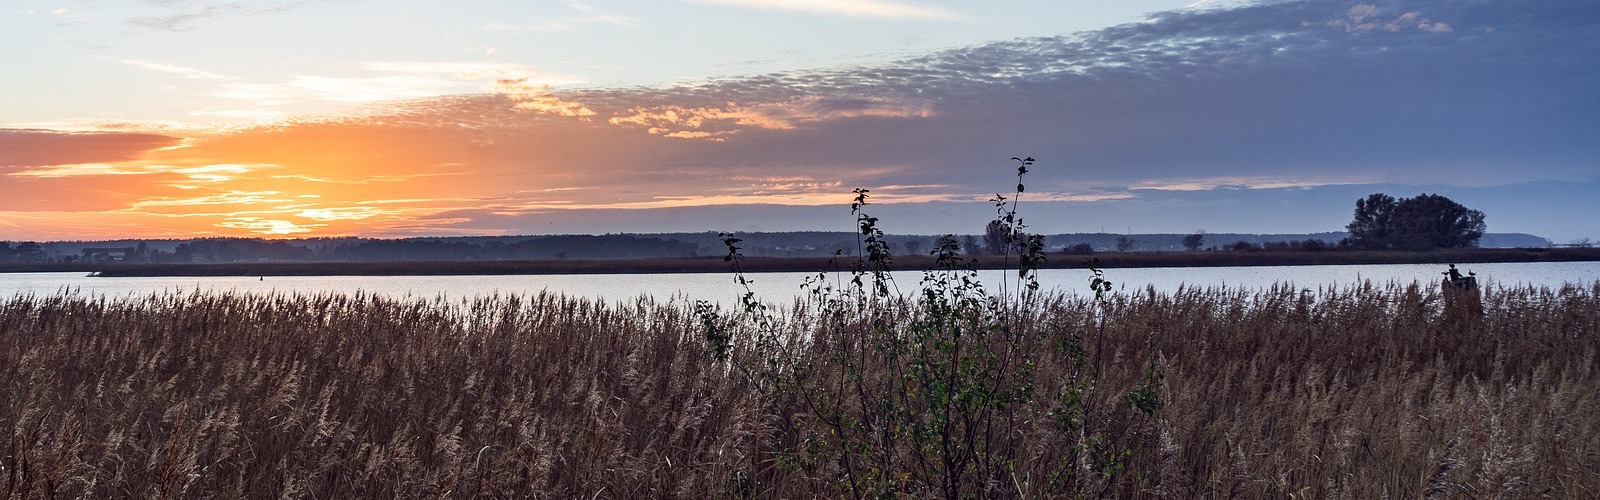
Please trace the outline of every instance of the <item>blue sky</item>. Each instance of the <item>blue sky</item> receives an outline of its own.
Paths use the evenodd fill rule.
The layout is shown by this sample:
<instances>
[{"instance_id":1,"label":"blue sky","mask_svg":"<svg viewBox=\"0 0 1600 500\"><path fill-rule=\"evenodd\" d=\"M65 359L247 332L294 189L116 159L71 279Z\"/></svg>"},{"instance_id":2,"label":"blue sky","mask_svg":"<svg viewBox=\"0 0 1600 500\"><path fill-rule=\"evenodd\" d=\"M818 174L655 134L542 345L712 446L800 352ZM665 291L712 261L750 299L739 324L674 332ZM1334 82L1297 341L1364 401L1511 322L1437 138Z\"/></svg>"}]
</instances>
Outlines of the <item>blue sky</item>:
<instances>
[{"instance_id":1,"label":"blue sky","mask_svg":"<svg viewBox=\"0 0 1600 500\"><path fill-rule=\"evenodd\" d=\"M847 204L853 187L873 189L891 233L978 233L989 213L983 200L1011 187L1012 155L1037 157L1023 211L1041 232L1317 232L1343 229L1356 199L1370 193L1442 194L1486 213L1490 232L1528 232L1560 242L1599 237L1600 177L1600 4L1588 1L990 2L981 6L952 2L729 0L629 2L105 1L25 2L0 19L7 73L0 80L0 191L0 239L133 236L530 234L580 232L740 230L850 230Z\"/></svg>"},{"instance_id":2,"label":"blue sky","mask_svg":"<svg viewBox=\"0 0 1600 500\"><path fill-rule=\"evenodd\" d=\"M353 0L265 0L243 1L160 0L18 1L0 21L9 40L6 58L24 69L5 81L6 95L40 95L54 98L14 102L4 117L12 124L72 124L92 120L167 120L184 123L217 123L245 117L285 118L287 114L326 114L354 102L492 91L491 77L509 73L561 88L661 86L798 69L877 63L1012 37L1080 31L1140 20L1148 13L1184 7L1189 1L996 1L987 4L840 0L494 1L446 2Z\"/></svg>"}]
</instances>

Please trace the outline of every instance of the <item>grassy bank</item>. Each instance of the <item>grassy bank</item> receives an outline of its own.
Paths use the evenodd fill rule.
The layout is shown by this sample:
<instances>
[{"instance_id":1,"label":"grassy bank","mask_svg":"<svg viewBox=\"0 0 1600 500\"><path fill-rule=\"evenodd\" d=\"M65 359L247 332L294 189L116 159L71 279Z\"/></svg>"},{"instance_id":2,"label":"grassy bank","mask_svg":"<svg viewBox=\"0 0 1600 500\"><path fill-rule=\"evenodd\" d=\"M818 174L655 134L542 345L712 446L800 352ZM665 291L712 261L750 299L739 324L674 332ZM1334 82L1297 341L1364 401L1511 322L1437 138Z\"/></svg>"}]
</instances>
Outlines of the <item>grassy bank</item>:
<instances>
[{"instance_id":1,"label":"grassy bank","mask_svg":"<svg viewBox=\"0 0 1600 500\"><path fill-rule=\"evenodd\" d=\"M65 263L59 264L0 264L0 272L72 272L95 273L104 277L175 276L464 275L697 273L726 273L728 265L719 257L702 258L662 259L483 261L416 262L261 262L170 264ZM1039 268L1085 268L1092 257L1104 268L1335 265L1427 263L1556 262L1600 260L1600 248L1532 248L1528 249L1445 249L1423 252L1381 251L1234 251L1106 253L1091 255L1049 255ZM745 268L751 272L829 272L850 266L851 259L805 258L746 258ZM897 269L929 269L935 267L933 256L895 256ZM979 270L1006 267L999 256L975 256L973 264Z\"/></svg>"},{"instance_id":2,"label":"grassy bank","mask_svg":"<svg viewBox=\"0 0 1600 500\"><path fill-rule=\"evenodd\" d=\"M832 497L874 494L1165 498L1596 497L1600 489L1600 294L1600 284L1588 288L1485 290L1479 315L1429 288L1366 287L1319 291L1198 289L1092 298L1042 297L992 332L991 343L964 344L992 359L1028 359L1005 374L1001 393L960 392L962 380L916 379L928 367L861 355L906 339L941 313L922 302L892 301L858 308L800 305L769 317L697 315L689 305L649 302L607 305L549 295L492 297L468 302L401 300L362 295L280 296L181 293L117 299L27 295L0 301L0 494L12 498L103 497L555 497ZM905 414L878 410L879 395L866 387L922 399ZM706 321L732 335L727 362L708 354ZM981 421L947 411L980 407L995 413ZM757 342L781 342L781 359Z\"/></svg>"}]
</instances>

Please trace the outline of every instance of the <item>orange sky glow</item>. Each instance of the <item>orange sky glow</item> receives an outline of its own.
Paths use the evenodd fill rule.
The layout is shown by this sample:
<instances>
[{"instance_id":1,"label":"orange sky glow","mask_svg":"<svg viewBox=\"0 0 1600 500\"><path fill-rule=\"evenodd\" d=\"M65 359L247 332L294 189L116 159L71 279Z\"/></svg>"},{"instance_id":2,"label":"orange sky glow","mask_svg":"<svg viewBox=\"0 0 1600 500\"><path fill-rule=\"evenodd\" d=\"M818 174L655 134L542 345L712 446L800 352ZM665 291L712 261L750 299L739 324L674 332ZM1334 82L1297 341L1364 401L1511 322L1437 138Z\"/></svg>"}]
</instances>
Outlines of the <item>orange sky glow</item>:
<instances>
[{"instance_id":1,"label":"orange sky glow","mask_svg":"<svg viewBox=\"0 0 1600 500\"><path fill-rule=\"evenodd\" d=\"M780 131L831 117L810 115L779 103L762 105L759 110L698 108L628 109L608 120L597 120L581 106L519 95L475 96L471 105L420 122L402 112L337 119L290 121L221 129L102 132L11 131L12 141L45 144L32 151L33 158L18 158L1 181L13 195L0 204L0 219L18 227L51 222L40 237L63 238L242 236L280 237L488 233L480 228L459 231L450 227L461 220L449 214L467 210L506 216L556 216L568 209L638 209L737 204L820 205L844 203L849 191L840 181L793 175L763 176L757 166L727 169L756 174L726 175L704 167L612 169L616 165L652 165L687 141L715 143L744 129ZM895 194L890 187L884 201L944 200L947 195ZM839 115L922 115L926 110L866 110Z\"/></svg>"}]
</instances>

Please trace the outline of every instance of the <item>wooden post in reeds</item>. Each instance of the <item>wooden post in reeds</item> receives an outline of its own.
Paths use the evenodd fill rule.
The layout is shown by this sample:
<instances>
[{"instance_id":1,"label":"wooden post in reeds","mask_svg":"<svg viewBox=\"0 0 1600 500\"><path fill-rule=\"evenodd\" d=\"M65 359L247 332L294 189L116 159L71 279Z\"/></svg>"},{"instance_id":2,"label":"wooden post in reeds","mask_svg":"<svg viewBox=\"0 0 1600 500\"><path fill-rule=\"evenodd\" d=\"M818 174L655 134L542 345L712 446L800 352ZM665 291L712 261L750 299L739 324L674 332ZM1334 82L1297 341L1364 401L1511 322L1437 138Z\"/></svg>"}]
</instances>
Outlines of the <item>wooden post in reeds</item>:
<instances>
[{"instance_id":1,"label":"wooden post in reeds","mask_svg":"<svg viewBox=\"0 0 1600 500\"><path fill-rule=\"evenodd\" d=\"M1454 265L1451 270L1446 272L1447 277L1442 280L1441 284L1445 302L1445 314L1447 318L1473 321L1481 319L1484 314L1481 295L1475 275L1462 276L1458 273L1454 273Z\"/></svg>"}]
</instances>

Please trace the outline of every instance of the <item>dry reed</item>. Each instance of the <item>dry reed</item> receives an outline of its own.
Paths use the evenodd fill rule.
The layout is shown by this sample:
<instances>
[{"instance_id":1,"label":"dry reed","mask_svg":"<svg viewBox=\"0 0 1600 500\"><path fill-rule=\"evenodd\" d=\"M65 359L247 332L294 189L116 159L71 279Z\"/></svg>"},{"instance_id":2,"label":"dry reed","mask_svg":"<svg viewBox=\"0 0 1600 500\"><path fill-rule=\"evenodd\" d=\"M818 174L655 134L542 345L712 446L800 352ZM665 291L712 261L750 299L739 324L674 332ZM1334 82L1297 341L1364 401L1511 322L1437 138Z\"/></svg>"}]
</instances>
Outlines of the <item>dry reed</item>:
<instances>
[{"instance_id":1,"label":"dry reed","mask_svg":"<svg viewBox=\"0 0 1600 500\"><path fill-rule=\"evenodd\" d=\"M834 497L851 494L838 463L807 459L806 449L831 430L798 390L779 390L740 367L761 366L748 335L737 336L730 363L711 360L690 306L644 300L610 305L547 294L497 296L457 302L360 295L269 295L190 293L117 298L31 294L0 301L0 491L6 498L525 497ZM1053 296L1028 312L1028 330L1006 338L1011 348L1058 353L1054 332L1080 332L1085 356L1100 367L1085 398L1107 409L1123 406L1126 389L1154 379L1161 410L1152 416L1126 411L1098 412L1100 430L1124 436L1125 471L1090 470L1083 435L1065 431L1050 418L1054 397L1038 397L1008 420L1011 431L986 445L1014 460L985 474L984 495L1129 497L1462 498L1541 496L1584 499L1600 496L1600 283L1590 287L1485 289L1482 316L1447 315L1443 296L1427 287L1371 284L1342 289L1245 291L1217 288L1112 295L1107 301ZM796 307L774 325L801 363L831 354L847 332L813 336L824 322L814 308ZM1039 395L1053 395L1086 370L1062 355L1043 354L1027 373ZM926 468L899 463L904 482L933 481ZM916 303L896 301L898 323L915 321ZM808 380L834 384L847 374L821 372ZM863 361L868 371L897 368Z\"/></svg>"}]
</instances>

